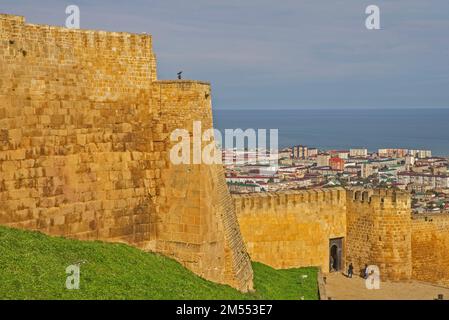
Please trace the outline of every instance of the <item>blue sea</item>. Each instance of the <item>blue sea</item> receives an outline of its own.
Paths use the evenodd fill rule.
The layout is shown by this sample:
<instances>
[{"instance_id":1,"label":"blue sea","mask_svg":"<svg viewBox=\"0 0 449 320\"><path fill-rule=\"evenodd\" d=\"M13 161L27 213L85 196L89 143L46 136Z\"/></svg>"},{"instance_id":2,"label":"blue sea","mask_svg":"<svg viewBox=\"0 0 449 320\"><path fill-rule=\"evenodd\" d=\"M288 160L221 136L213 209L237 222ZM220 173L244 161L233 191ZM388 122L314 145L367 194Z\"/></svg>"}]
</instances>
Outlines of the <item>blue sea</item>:
<instances>
[{"instance_id":1,"label":"blue sea","mask_svg":"<svg viewBox=\"0 0 449 320\"><path fill-rule=\"evenodd\" d=\"M224 129L279 129L279 147L286 147L301 144L322 149L348 149L352 147L365 147L372 151L382 148L430 149L436 156L449 156L449 109L432 109L336 109L294 110L214 110L214 126L224 134Z\"/></svg>"}]
</instances>

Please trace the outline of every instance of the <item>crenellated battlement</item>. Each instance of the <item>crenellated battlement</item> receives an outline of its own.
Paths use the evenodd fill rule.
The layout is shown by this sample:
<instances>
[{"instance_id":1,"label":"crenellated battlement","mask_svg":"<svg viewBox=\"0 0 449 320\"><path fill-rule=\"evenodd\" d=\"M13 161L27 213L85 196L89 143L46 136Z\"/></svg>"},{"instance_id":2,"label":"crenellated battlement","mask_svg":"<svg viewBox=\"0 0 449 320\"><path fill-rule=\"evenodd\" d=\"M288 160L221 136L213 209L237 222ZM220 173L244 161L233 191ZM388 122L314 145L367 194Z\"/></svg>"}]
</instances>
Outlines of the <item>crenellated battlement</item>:
<instances>
[{"instance_id":1,"label":"crenellated battlement","mask_svg":"<svg viewBox=\"0 0 449 320\"><path fill-rule=\"evenodd\" d=\"M281 210L289 208L293 208L299 205L311 203L343 204L346 200L346 191L342 188L331 188L327 189L317 189L273 192L233 195L235 207L238 212L252 211L256 209L272 209Z\"/></svg>"},{"instance_id":2,"label":"crenellated battlement","mask_svg":"<svg viewBox=\"0 0 449 320\"><path fill-rule=\"evenodd\" d=\"M404 191L391 189L351 189L347 191L348 202L350 202L354 205L365 206L380 208L398 208L405 209L410 208L411 202L409 193Z\"/></svg>"},{"instance_id":3,"label":"crenellated battlement","mask_svg":"<svg viewBox=\"0 0 449 320\"><path fill-rule=\"evenodd\" d=\"M151 35L145 33L137 34L139 33L121 32L100 30L90 29L75 29L69 28L62 26L53 25L39 24L27 23L25 17L16 15L6 14L0 13L0 24L3 26L12 25L23 26L33 28L36 30L39 29L51 31L55 31L65 33L90 34L96 34L100 36L111 38L118 37L124 37L147 38L151 39Z\"/></svg>"},{"instance_id":4,"label":"crenellated battlement","mask_svg":"<svg viewBox=\"0 0 449 320\"><path fill-rule=\"evenodd\" d=\"M233 195L235 205L236 209L240 211L268 208L278 208L278 209L295 207L300 204L321 202L330 203L351 202L352 205L363 206L374 208L389 208L408 209L411 203L409 193L404 191L389 189L354 189L346 190L343 188L331 188L327 189L294 190L262 193L238 194Z\"/></svg>"},{"instance_id":5,"label":"crenellated battlement","mask_svg":"<svg viewBox=\"0 0 449 320\"><path fill-rule=\"evenodd\" d=\"M152 36L148 34L141 34L122 32L112 32L100 30L76 29L72 29L59 26L55 26L39 24L27 24L25 17L5 14L0 14L0 40L7 40L11 46L19 46L24 49L33 52L28 46L28 42L23 39L23 33L30 33L41 40L38 46L42 49L57 46L62 49L70 49L83 48L83 50L106 50L114 54L122 56L129 55L136 57L154 57L152 46Z\"/></svg>"},{"instance_id":6,"label":"crenellated battlement","mask_svg":"<svg viewBox=\"0 0 449 320\"><path fill-rule=\"evenodd\" d=\"M5 20L9 22L9 23L24 24L25 24L25 17L23 16L8 14L0 13L0 23L1 21L1 20Z\"/></svg>"}]
</instances>

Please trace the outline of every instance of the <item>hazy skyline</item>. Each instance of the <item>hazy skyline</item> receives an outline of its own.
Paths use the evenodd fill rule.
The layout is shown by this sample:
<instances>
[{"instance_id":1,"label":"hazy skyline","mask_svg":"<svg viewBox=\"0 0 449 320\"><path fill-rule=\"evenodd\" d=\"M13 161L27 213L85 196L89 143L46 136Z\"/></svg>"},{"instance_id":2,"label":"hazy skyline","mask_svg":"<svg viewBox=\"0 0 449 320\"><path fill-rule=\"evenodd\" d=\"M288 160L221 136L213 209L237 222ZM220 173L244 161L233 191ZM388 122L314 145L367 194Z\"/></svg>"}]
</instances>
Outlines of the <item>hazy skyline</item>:
<instances>
[{"instance_id":1,"label":"hazy skyline","mask_svg":"<svg viewBox=\"0 0 449 320\"><path fill-rule=\"evenodd\" d=\"M222 109L235 108L348 108L449 107L449 40L449 2L441 0L427 2L415 0L363 1L358 0L334 1L276 1L272 0L220 1L197 0L131 1L125 2L101 0L97 1L23 0L8 1L0 0L0 12L22 15L31 23L63 25L66 18L65 9L68 4L77 4L81 11L81 28L146 33L153 35L153 44L158 60L158 75L160 79L175 78L178 71L184 70L184 78L211 81L214 107ZM366 30L365 25L365 8L372 3L381 8L381 30Z\"/></svg>"}]
</instances>

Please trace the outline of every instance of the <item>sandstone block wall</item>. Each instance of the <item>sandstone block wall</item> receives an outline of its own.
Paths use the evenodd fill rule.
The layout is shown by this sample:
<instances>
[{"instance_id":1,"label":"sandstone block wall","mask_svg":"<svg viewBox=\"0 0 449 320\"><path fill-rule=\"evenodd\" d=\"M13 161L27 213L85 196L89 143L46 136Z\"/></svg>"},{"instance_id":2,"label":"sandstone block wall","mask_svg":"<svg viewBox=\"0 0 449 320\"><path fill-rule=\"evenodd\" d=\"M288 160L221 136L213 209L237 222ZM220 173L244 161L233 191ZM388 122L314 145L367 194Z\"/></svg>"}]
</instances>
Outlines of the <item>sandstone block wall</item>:
<instances>
[{"instance_id":1,"label":"sandstone block wall","mask_svg":"<svg viewBox=\"0 0 449 320\"><path fill-rule=\"evenodd\" d=\"M226 283L247 290L252 289L252 272L251 263L241 236L231 198L224 177L224 170L222 165L187 164L174 165L168 160L162 170L159 197L161 215L157 222L158 241L156 251L175 257L180 256L192 270L209 279L225 279ZM152 103L159 114L155 115L156 123L163 124L156 140L161 139L165 145L162 154L163 159L169 159L169 151L174 144L169 138L170 133L179 128L187 129L191 134L191 144L190 155L193 162L193 147L194 139L201 138L192 134L194 121L201 121L202 130L213 128L211 109L210 85L206 83L185 81L158 81L153 84L152 95ZM208 142L199 141L202 150Z\"/></svg>"},{"instance_id":2,"label":"sandstone block wall","mask_svg":"<svg viewBox=\"0 0 449 320\"><path fill-rule=\"evenodd\" d=\"M244 291L252 288L252 269L240 233L221 167L200 165L172 166L168 158L170 130L177 127L189 129L194 120L203 121L204 128L212 125L209 84L191 81L157 82L155 55L152 50L152 36L98 31L74 30L49 26L25 24L24 18L0 14L0 140L0 224L82 239L98 239L128 243L146 250L153 250L172 256L198 274L213 281L229 284Z\"/></svg>"},{"instance_id":3,"label":"sandstone block wall","mask_svg":"<svg viewBox=\"0 0 449 320\"><path fill-rule=\"evenodd\" d=\"M0 178L1 192L0 223L18 227L38 229L51 234L74 236L83 239L105 239L129 242L145 248L145 242L155 237L155 221L153 197L156 193L155 180L150 176L157 175L157 153L152 153L149 105L151 80L156 78L150 36L74 30L55 27L25 24L22 17L1 15L0 20L0 131Z\"/></svg>"},{"instance_id":4,"label":"sandstone block wall","mask_svg":"<svg viewBox=\"0 0 449 320\"><path fill-rule=\"evenodd\" d=\"M414 279L430 282L445 286L449 286L449 215L445 214L436 214L432 215L415 215L411 223L412 233L412 254L413 276Z\"/></svg>"},{"instance_id":5,"label":"sandstone block wall","mask_svg":"<svg viewBox=\"0 0 449 320\"><path fill-rule=\"evenodd\" d=\"M321 190L293 191L274 193L239 195L233 196L238 219L243 237L252 260L261 262L276 268L286 268L310 266L320 266L324 272L329 272L329 239L346 237L346 193L344 189L336 188Z\"/></svg>"},{"instance_id":6,"label":"sandstone block wall","mask_svg":"<svg viewBox=\"0 0 449 320\"><path fill-rule=\"evenodd\" d=\"M347 191L347 225L346 260L347 264L352 262L357 273L366 264L380 267L381 279L396 280L403 280L410 279L412 275L411 236L411 222L410 197L406 192L387 190L373 190L369 191Z\"/></svg>"},{"instance_id":7,"label":"sandstone block wall","mask_svg":"<svg viewBox=\"0 0 449 320\"><path fill-rule=\"evenodd\" d=\"M244 240L251 258L277 268L286 268L306 266L317 266L322 268L323 272L329 272L329 239L343 238L343 270L352 262L357 274L367 263L379 266L382 280L403 280L412 278L412 253L410 196L406 192L386 190L354 191L337 188L332 189L241 195L233 196L237 214ZM434 260L434 264L439 262Z\"/></svg>"}]
</instances>

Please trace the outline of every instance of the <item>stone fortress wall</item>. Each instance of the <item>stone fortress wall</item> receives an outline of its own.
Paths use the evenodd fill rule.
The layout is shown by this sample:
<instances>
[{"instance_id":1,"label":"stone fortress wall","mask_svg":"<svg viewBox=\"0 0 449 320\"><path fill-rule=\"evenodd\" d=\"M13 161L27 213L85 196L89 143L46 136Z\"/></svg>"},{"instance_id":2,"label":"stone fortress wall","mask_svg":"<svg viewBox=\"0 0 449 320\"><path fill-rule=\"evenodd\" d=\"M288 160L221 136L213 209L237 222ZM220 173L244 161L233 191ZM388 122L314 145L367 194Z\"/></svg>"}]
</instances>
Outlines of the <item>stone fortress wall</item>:
<instances>
[{"instance_id":1,"label":"stone fortress wall","mask_svg":"<svg viewBox=\"0 0 449 320\"><path fill-rule=\"evenodd\" d=\"M199 275L216 282L229 284L243 291L252 290L252 268L241 237L231 199L226 187L222 168L217 166L197 165L172 166L168 157L171 144L169 135L174 128L190 128L195 120L201 121L204 129L212 126L210 84L194 81L157 81L156 60L152 48L152 38L148 35L68 29L50 26L26 24L23 17L0 14L0 224L81 239L97 239L125 243L171 256Z\"/></svg>"},{"instance_id":2,"label":"stone fortress wall","mask_svg":"<svg viewBox=\"0 0 449 320\"><path fill-rule=\"evenodd\" d=\"M367 264L378 265L382 278L392 280L407 280L411 278L412 271L411 254L411 212L410 207L411 203L410 196L405 192L389 190L371 190L367 191L347 191L347 227L346 260L353 263L356 273Z\"/></svg>"},{"instance_id":3,"label":"stone fortress wall","mask_svg":"<svg viewBox=\"0 0 449 320\"><path fill-rule=\"evenodd\" d=\"M310 266L318 266L327 274L330 266L330 239L343 238L342 271L346 272L347 265L353 263L356 275L366 264L379 266L381 279L396 281L414 279L449 286L449 215L436 215L432 217L412 217L410 196L406 192L389 190L349 190L335 188L331 189L280 192L276 193L237 195L233 196L237 214L244 240L251 258L277 268L286 268Z\"/></svg>"},{"instance_id":4,"label":"stone fortress wall","mask_svg":"<svg viewBox=\"0 0 449 320\"><path fill-rule=\"evenodd\" d=\"M383 279L400 280L414 278L441 284L449 285L449 217L411 218L410 199L406 193L381 190L349 191L340 188L231 196L227 189L222 166L201 164L175 165L169 161L169 151L173 144L169 137L173 129L182 128L192 132L193 121L201 121L203 131L212 127L211 91L209 83L182 80L158 81L151 36L97 31L75 30L49 26L26 24L23 17L0 14L0 165L0 224L85 240L97 239L131 244L144 250L158 252L174 258L202 277L246 291L253 289L251 259L279 268L318 266L329 272L329 244L332 239L343 239L343 269L352 261L356 271L366 263L379 265Z\"/></svg>"},{"instance_id":5,"label":"stone fortress wall","mask_svg":"<svg viewBox=\"0 0 449 320\"><path fill-rule=\"evenodd\" d=\"M335 189L299 191L289 191L273 193L233 195L236 210L242 234L252 260L264 263L275 268L289 268L293 267L320 266L324 272L329 272L329 240L333 238L342 238L346 236L346 191L340 187Z\"/></svg>"},{"instance_id":6,"label":"stone fortress wall","mask_svg":"<svg viewBox=\"0 0 449 320\"><path fill-rule=\"evenodd\" d=\"M412 235L411 243L412 253L413 278L427 282L430 282L449 287L449 214L435 214L433 215L418 215L413 218L411 223Z\"/></svg>"}]
</instances>

